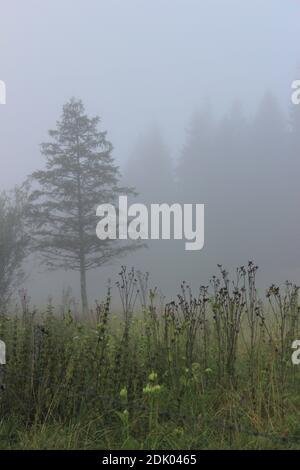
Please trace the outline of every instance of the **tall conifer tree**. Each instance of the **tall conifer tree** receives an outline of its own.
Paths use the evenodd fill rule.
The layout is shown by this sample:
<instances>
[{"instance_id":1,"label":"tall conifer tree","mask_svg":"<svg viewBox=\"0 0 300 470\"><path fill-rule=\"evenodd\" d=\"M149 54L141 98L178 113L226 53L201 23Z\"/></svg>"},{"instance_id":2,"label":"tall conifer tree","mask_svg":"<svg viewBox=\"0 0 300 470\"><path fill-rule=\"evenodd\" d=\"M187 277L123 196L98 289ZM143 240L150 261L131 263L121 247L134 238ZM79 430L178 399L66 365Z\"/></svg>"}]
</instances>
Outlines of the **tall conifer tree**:
<instances>
[{"instance_id":1,"label":"tall conifer tree","mask_svg":"<svg viewBox=\"0 0 300 470\"><path fill-rule=\"evenodd\" d=\"M34 172L31 176L33 187L30 199L29 219L32 224L35 247L41 253L46 264L51 269L62 268L79 271L81 289L82 311L86 314L88 310L88 304L86 274L88 270L98 267L110 261L112 257L119 256L129 250L134 249L134 245L121 245L115 240L108 240L100 241L96 235L96 207L103 203L114 203L119 194L133 194L132 189L120 187L120 174L112 156L112 144L106 139L106 132L102 132L98 129L100 121L99 117L89 118L85 113L83 103L73 98L64 105L61 120L57 122L56 129L48 131L51 141L41 145L41 150L46 159L46 169Z\"/></svg>"}]
</instances>

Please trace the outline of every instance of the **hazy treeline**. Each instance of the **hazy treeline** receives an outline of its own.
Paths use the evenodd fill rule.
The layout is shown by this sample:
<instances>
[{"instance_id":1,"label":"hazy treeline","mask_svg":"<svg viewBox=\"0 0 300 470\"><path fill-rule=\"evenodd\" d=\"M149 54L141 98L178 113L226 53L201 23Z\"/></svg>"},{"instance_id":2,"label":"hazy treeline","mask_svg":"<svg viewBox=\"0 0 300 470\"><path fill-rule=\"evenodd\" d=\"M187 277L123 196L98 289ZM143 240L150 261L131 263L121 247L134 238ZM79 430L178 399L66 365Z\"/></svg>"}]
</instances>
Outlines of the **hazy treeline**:
<instances>
[{"instance_id":1,"label":"hazy treeline","mask_svg":"<svg viewBox=\"0 0 300 470\"><path fill-rule=\"evenodd\" d=\"M230 266L241 264L248 259L254 259L261 265L269 279L282 280L287 276L299 275L299 246L300 226L298 216L299 199L300 109L292 105L288 116L271 93L266 93L251 119L244 111L242 104L237 101L222 119L216 118L208 103L193 114L186 129L186 138L179 152L179 158L175 158L168 149L168 144L157 127L141 136L129 159L125 173L126 181L135 186L139 193L138 200L148 202L176 202L205 203L205 246L201 252L185 253L182 242L149 242L150 252L134 254L137 264L149 263L150 271L163 272L163 280L170 287L173 280L187 276L189 280L196 281L206 270L210 275L218 261Z\"/></svg>"},{"instance_id":2,"label":"hazy treeline","mask_svg":"<svg viewBox=\"0 0 300 470\"><path fill-rule=\"evenodd\" d=\"M216 118L210 105L206 104L192 115L186 129L186 136L178 155L173 155L169 149L169 144L158 127L154 127L140 136L120 176L122 185L134 188L138 194L129 196L132 201L147 203L181 203L205 204L205 243L202 251L185 252L184 241L147 241L147 248L121 253L114 257L107 254L101 258L103 249L96 237L97 218L95 211L97 204L107 202L103 185L96 183L106 179L99 166L99 175L93 175L93 194L86 193L88 208L89 226L88 236L93 238L93 251L99 259L91 271L87 270L87 293L91 301L102 296L105 292L108 278L115 279L122 263L151 274L151 283L159 287L167 297L173 294L181 281L185 279L197 287L215 272L216 265L220 263L230 269L252 259L261 266L261 274L257 284L264 287L271 282L282 282L287 279L297 282L299 275L299 246L300 226L298 217L299 195L298 191L300 138L300 106L291 106L288 116L281 108L275 97L267 92L251 119L243 110L243 106L237 101L222 118ZM53 276L47 272L37 258L33 266L35 249L32 254L23 264L24 274L30 274L27 285L37 302L41 301L40 281L47 280L44 302L50 294L58 300L63 289L73 286L75 298L79 298L78 280L72 269L61 271L57 268ZM62 216L73 199L72 190L69 194L62 180L59 184L54 172L51 178L54 189L60 185L60 193L71 199L61 203ZM17 240L18 220L3 237L3 254L7 253L6 240ZM49 223L49 209L55 207L51 201L39 223ZM10 285L16 264L14 262L5 276ZM69 163L59 156L57 161L66 172ZM9 220L9 209L3 211L3 227L7 226L5 219ZM53 230L59 234L66 233L54 224L49 233ZM115 165L112 145L109 150L111 164ZM66 263L62 252L60 260L60 267ZM64 249L70 250L69 242L66 238ZM45 174L41 171L40 176L45 180ZM20 207L14 217L18 219L18 212Z\"/></svg>"}]
</instances>

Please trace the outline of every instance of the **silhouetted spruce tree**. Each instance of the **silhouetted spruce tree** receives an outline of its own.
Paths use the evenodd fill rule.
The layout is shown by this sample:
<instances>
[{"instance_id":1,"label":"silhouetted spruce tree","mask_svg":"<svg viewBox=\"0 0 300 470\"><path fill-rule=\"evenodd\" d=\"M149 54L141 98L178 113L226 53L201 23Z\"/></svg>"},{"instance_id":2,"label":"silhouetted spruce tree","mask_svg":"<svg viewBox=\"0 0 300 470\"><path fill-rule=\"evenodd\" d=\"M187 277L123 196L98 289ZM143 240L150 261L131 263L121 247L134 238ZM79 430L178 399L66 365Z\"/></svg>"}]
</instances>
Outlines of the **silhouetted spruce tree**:
<instances>
[{"instance_id":1,"label":"silhouetted spruce tree","mask_svg":"<svg viewBox=\"0 0 300 470\"><path fill-rule=\"evenodd\" d=\"M33 188L30 198L29 220L32 224L35 247L43 256L44 261L50 269L61 268L79 271L80 277L82 308L83 313L87 313L88 309L86 274L88 270L101 266L112 258L136 247L135 245L119 245L116 240L110 240L100 241L96 235L96 226L98 221L96 217L96 207L103 203L114 203L119 194L133 194L132 189L120 187L120 174L112 156L112 144L106 139L106 132L98 131L99 117L89 118L85 113L83 103L73 98L64 105L61 120L57 122L56 129L48 131L52 142L42 143L41 148L42 153L46 158L46 169L34 172L31 176Z\"/></svg>"},{"instance_id":2,"label":"silhouetted spruce tree","mask_svg":"<svg viewBox=\"0 0 300 470\"><path fill-rule=\"evenodd\" d=\"M174 191L174 174L173 163L161 132L158 127L153 127L141 136L138 140L130 156L125 173L126 180L136 188L142 200L153 203L156 202L167 202L172 199Z\"/></svg>"},{"instance_id":3,"label":"silhouetted spruce tree","mask_svg":"<svg viewBox=\"0 0 300 470\"><path fill-rule=\"evenodd\" d=\"M300 229L299 218L297 215L299 211L299 189L300 167L300 105L296 105L292 104L290 110L289 118L287 163L286 164L288 184L289 204L287 207L289 208L288 212L290 218L288 228L289 226L290 248L291 246L290 255L291 259L297 266L299 269L299 256L295 256L295 252L294 247L297 247L297 252L299 255L299 249Z\"/></svg>"},{"instance_id":4,"label":"silhouetted spruce tree","mask_svg":"<svg viewBox=\"0 0 300 470\"><path fill-rule=\"evenodd\" d=\"M214 151L215 125L210 104L206 103L203 109L195 111L192 116L187 129L186 141L180 156L176 170L177 178L182 193L182 197L188 202L196 200L206 202L214 176L215 172Z\"/></svg>"}]
</instances>

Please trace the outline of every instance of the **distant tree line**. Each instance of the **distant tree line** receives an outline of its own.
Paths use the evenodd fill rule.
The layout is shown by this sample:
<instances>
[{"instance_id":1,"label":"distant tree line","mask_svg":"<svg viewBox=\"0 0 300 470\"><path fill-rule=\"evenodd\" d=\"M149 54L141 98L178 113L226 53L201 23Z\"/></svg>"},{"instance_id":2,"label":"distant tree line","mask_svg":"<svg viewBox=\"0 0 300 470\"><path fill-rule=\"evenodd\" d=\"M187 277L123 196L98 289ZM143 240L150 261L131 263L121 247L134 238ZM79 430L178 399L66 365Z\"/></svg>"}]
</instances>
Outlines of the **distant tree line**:
<instances>
[{"instance_id":1,"label":"distant tree line","mask_svg":"<svg viewBox=\"0 0 300 470\"><path fill-rule=\"evenodd\" d=\"M206 236L212 254L222 249L220 234L228 241L226 248L237 254L246 246L251 257L252 251L258 256L281 256L283 239L292 249L284 251L285 261L299 266L296 249L300 234L298 216L299 198L300 106L292 106L288 118L272 94L267 92L253 117L245 115L241 104L236 102L223 118L216 119L209 104L195 112L190 120L179 158L171 154L160 130L154 128L139 139L125 169L125 187L112 155L113 147L104 131L100 130L100 118L88 118L81 100L72 99L64 105L62 115L54 130L49 131L49 141L41 145L41 152L45 158L45 168L34 172L22 187L11 193L1 193L0 201L0 308L5 309L16 287L25 280L24 261L29 252L41 253L43 263L51 269L78 270L80 278L82 309L85 314L88 309L88 300L86 274L88 270L98 268L111 260L136 249L136 245L123 245L109 240L100 242L96 236L96 206L102 203L114 202L119 194L135 195L134 187L139 194L139 200L146 202L189 202L206 204Z\"/></svg>"},{"instance_id":2,"label":"distant tree line","mask_svg":"<svg viewBox=\"0 0 300 470\"><path fill-rule=\"evenodd\" d=\"M212 108L208 103L193 113L187 127L185 141L176 156L171 154L159 130L151 130L140 138L128 162L126 174L128 184L134 185L142 198L146 200L166 200L199 203L205 203L205 246L201 256L195 253L193 257L201 261L206 257L210 259L212 265L219 263L226 250L234 265L242 259L253 257L261 263L276 264L275 259L280 264L300 268L299 256L300 226L298 212L300 197L299 187L300 167L300 106L291 105L287 115L271 93L266 93L255 112L250 116L245 113L241 102L235 102L227 113L223 117L215 116ZM186 272L190 270L193 260L186 256ZM175 249L176 258L181 254ZM179 261L177 266L183 266Z\"/></svg>"}]
</instances>

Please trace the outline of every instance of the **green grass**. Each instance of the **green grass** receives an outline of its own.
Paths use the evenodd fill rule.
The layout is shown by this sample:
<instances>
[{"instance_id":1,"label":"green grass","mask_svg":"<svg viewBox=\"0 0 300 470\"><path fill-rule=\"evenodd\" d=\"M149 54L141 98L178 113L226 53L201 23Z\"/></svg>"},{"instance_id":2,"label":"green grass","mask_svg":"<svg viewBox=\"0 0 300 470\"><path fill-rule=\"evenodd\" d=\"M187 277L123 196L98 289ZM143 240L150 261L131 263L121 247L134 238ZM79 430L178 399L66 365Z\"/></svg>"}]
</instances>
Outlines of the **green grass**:
<instances>
[{"instance_id":1,"label":"green grass","mask_svg":"<svg viewBox=\"0 0 300 470\"><path fill-rule=\"evenodd\" d=\"M228 275L223 270L219 279L213 278L211 290L203 287L195 298L184 283L176 301L161 307L156 291L148 290L146 278L135 276L135 272L122 271L119 288L123 305L123 316L117 317L110 312L110 291L106 300L95 309L91 320L79 321L74 319L71 311L60 317L50 304L44 312L33 312L24 301L22 315L2 314L0 324L0 338L6 342L8 363L5 367L4 390L0 392L0 449L276 449L298 449L300 445L300 368L291 364L291 341L297 339L299 310L297 287L288 284L280 291L272 285L263 304L256 294L254 266L250 265L241 276L239 283L233 286L228 282Z\"/></svg>"}]
</instances>

